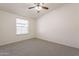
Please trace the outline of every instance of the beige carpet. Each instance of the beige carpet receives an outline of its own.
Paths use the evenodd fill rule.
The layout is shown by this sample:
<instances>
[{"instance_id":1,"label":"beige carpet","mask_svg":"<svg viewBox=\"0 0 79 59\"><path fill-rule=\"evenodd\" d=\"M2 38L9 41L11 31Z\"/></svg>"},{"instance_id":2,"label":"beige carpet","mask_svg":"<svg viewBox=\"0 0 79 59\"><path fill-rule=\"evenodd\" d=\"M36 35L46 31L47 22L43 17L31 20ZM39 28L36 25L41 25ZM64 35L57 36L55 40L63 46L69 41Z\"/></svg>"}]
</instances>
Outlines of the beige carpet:
<instances>
[{"instance_id":1,"label":"beige carpet","mask_svg":"<svg viewBox=\"0 0 79 59\"><path fill-rule=\"evenodd\" d=\"M38 39L31 39L27 40L15 43L3 46L0 47L0 57L1 55L4 56L79 56L79 49L69 47L61 45L54 43L53 43L46 41Z\"/></svg>"}]
</instances>

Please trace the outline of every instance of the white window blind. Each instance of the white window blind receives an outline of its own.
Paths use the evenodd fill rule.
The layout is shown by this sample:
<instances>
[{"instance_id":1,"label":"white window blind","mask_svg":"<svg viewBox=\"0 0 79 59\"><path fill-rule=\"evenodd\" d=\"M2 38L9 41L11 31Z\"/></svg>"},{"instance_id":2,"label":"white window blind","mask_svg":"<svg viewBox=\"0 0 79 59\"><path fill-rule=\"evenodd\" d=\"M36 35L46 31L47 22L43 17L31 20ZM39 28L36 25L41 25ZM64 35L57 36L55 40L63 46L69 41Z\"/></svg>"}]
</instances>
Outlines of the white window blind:
<instances>
[{"instance_id":1,"label":"white window blind","mask_svg":"<svg viewBox=\"0 0 79 59\"><path fill-rule=\"evenodd\" d=\"M28 34L29 32L29 21L27 20L22 19L18 18L16 18L16 34Z\"/></svg>"}]
</instances>

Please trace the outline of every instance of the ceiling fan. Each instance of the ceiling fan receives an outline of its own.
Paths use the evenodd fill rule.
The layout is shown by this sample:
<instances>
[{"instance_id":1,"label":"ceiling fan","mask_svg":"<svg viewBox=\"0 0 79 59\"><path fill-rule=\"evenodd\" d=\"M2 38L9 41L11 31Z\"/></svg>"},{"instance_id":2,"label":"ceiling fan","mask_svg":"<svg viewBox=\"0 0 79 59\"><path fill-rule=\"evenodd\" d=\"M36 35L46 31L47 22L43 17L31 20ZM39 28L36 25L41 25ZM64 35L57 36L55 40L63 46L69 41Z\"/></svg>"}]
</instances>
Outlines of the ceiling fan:
<instances>
[{"instance_id":1,"label":"ceiling fan","mask_svg":"<svg viewBox=\"0 0 79 59\"><path fill-rule=\"evenodd\" d=\"M33 9L34 7L37 11L39 13L41 9L43 9L48 10L49 8L45 6L44 5L43 7L44 3L34 3L35 6L27 8L29 9Z\"/></svg>"}]
</instances>

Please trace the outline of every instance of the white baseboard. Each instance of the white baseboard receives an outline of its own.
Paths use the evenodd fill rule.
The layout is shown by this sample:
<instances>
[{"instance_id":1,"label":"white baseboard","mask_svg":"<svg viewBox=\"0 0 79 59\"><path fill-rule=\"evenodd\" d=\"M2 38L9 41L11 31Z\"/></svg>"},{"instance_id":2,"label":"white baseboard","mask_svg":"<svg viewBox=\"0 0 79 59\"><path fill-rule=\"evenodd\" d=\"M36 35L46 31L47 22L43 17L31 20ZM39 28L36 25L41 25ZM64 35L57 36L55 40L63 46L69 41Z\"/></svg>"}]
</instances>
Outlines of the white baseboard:
<instances>
[{"instance_id":1,"label":"white baseboard","mask_svg":"<svg viewBox=\"0 0 79 59\"><path fill-rule=\"evenodd\" d=\"M62 45L73 48L79 49L79 47L72 46L68 44L61 43L56 41L53 41L53 40L46 37L41 36L37 36L38 39L40 39L51 42L56 43Z\"/></svg>"},{"instance_id":2,"label":"white baseboard","mask_svg":"<svg viewBox=\"0 0 79 59\"><path fill-rule=\"evenodd\" d=\"M30 37L25 39L19 40L18 40L14 41L16 40L12 41L8 42L8 41L4 43L0 43L0 46L2 46L14 43L19 42L21 41L31 39L36 37Z\"/></svg>"}]
</instances>

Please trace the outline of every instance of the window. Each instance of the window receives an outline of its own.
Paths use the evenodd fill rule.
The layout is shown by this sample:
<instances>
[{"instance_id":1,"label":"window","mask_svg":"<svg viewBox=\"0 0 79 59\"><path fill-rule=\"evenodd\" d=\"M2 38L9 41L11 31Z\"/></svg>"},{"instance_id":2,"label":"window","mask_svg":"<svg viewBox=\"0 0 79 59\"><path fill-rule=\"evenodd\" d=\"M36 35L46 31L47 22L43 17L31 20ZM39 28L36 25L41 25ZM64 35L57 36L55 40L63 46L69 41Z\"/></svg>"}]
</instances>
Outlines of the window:
<instances>
[{"instance_id":1,"label":"window","mask_svg":"<svg viewBox=\"0 0 79 59\"><path fill-rule=\"evenodd\" d=\"M17 18L16 21L16 34L28 34L29 32L29 24L28 20L24 20L24 19Z\"/></svg>"}]
</instances>

